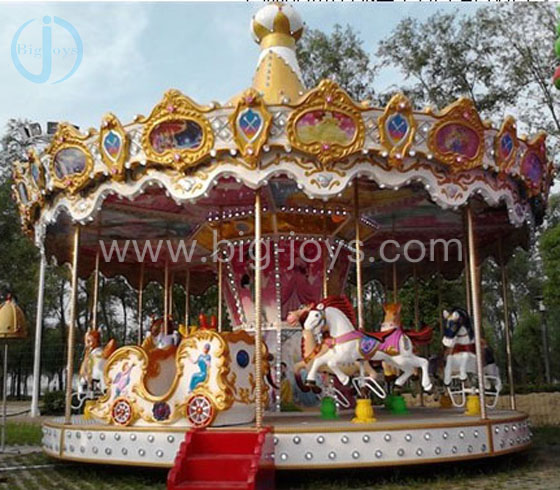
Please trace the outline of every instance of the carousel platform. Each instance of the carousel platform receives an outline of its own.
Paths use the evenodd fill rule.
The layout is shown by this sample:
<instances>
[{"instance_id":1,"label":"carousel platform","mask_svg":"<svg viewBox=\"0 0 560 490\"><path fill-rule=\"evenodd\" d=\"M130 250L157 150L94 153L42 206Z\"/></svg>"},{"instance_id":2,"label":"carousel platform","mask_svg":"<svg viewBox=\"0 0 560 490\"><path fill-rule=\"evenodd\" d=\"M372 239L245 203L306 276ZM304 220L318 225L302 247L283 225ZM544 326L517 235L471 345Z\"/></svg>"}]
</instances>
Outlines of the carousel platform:
<instances>
[{"instance_id":1,"label":"carousel platform","mask_svg":"<svg viewBox=\"0 0 560 490\"><path fill-rule=\"evenodd\" d=\"M487 420L464 416L462 409L413 408L408 415L393 415L382 408L376 408L376 422L369 424L355 424L350 421L353 415L350 411L341 413L338 420L323 421L316 412L266 414L265 425L273 428L275 468L279 470L410 465L487 458L524 450L530 446L532 436L527 415L516 411L491 411ZM58 459L91 463L164 467L172 467L176 455L189 427L181 426L137 427L121 427L103 424L75 415L71 424L64 424L63 419L54 419L43 424L43 448L47 455ZM249 424L227 428L247 431Z\"/></svg>"}]
</instances>

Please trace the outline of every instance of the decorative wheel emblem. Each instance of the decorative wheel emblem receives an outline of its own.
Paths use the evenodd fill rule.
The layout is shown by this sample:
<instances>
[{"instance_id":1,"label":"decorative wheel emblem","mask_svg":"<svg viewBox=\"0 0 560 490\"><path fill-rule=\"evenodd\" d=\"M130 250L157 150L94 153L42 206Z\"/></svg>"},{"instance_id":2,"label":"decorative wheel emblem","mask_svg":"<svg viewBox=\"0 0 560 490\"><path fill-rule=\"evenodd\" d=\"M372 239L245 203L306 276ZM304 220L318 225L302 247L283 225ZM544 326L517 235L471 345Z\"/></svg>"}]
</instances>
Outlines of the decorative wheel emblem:
<instances>
[{"instance_id":1,"label":"decorative wheel emblem","mask_svg":"<svg viewBox=\"0 0 560 490\"><path fill-rule=\"evenodd\" d=\"M113 422L119 425L127 426L132 420L133 410L131 404L126 399L120 398L115 401L112 408L111 413Z\"/></svg>"},{"instance_id":2,"label":"decorative wheel emblem","mask_svg":"<svg viewBox=\"0 0 560 490\"><path fill-rule=\"evenodd\" d=\"M207 396L200 394L191 397L187 402L187 417L188 419L194 427L201 428L205 427L211 424L215 416L215 411L213 403Z\"/></svg>"}]
</instances>

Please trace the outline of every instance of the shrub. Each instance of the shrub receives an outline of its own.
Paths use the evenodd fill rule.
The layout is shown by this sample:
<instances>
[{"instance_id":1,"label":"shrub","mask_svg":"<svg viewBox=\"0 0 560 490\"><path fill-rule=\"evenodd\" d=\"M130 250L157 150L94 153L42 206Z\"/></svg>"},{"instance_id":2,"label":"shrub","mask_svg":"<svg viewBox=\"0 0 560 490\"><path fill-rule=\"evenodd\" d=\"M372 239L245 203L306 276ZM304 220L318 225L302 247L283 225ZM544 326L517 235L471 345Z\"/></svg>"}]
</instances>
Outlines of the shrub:
<instances>
[{"instance_id":1,"label":"shrub","mask_svg":"<svg viewBox=\"0 0 560 490\"><path fill-rule=\"evenodd\" d=\"M51 391L44 394L43 399L43 406L41 412L44 415L60 415L64 414L65 406L65 391Z\"/></svg>"}]
</instances>

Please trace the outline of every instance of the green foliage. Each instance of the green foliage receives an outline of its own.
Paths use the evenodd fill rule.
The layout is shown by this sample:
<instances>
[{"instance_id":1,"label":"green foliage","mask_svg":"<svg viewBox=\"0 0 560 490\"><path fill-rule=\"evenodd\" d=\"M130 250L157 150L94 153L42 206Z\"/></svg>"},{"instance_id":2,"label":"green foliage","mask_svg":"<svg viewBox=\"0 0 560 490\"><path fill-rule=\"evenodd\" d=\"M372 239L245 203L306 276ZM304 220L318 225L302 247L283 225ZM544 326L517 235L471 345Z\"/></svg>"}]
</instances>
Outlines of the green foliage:
<instances>
[{"instance_id":1,"label":"green foliage","mask_svg":"<svg viewBox=\"0 0 560 490\"><path fill-rule=\"evenodd\" d=\"M320 81L327 78L335 81L353 97L359 101L373 96L373 82L375 75L375 71L366 52L363 47L363 43L358 34L349 25L344 28L337 24L331 33L327 34L319 30L306 30L303 37L297 46L297 53L305 84L309 88L316 86Z\"/></svg>"}]
</instances>

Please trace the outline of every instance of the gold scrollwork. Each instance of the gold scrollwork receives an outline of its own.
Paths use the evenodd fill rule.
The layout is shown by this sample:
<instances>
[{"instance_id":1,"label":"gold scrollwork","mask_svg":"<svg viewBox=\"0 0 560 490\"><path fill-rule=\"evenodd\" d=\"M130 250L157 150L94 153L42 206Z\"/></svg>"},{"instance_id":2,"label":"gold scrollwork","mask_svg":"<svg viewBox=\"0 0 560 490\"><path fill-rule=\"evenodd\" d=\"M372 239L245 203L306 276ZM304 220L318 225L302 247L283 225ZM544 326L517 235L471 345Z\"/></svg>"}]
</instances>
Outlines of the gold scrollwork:
<instances>
[{"instance_id":1,"label":"gold scrollwork","mask_svg":"<svg viewBox=\"0 0 560 490\"><path fill-rule=\"evenodd\" d=\"M162 101L154 107L150 116L137 120L145 124L142 139L142 145L145 153L149 160L156 163L170 166L176 170L181 172L188 168L193 166L209 155L214 143L214 137L211 125L203 114L213 109L200 106L177 90L170 90L165 93ZM162 144L158 151L153 144L152 132L161 125L165 123L171 124L173 121L183 123L187 129L189 125L191 129L201 141L195 141L190 148L173 147L169 144ZM164 137L167 135L162 133Z\"/></svg>"},{"instance_id":2,"label":"gold scrollwork","mask_svg":"<svg viewBox=\"0 0 560 490\"><path fill-rule=\"evenodd\" d=\"M521 158L521 163L520 174L527 188L529 195L533 196L537 195L548 185L550 177L550 167L547 163L546 151L546 147L545 143L546 139L546 134L543 132L539 132L534 138L526 143L527 145L526 149ZM534 165L534 162L529 162L530 155L535 155L539 164L541 165L540 172L540 178L538 182L530 178L529 173L534 173L534 167L532 170L531 165Z\"/></svg>"},{"instance_id":3,"label":"gold scrollwork","mask_svg":"<svg viewBox=\"0 0 560 490\"><path fill-rule=\"evenodd\" d=\"M334 82L330 80L323 80L316 88L312 90L296 105L287 122L287 134L291 145L296 149L316 156L323 168L330 168L334 162L360 150L363 146L365 138L365 126L360 112L365 109L359 106ZM306 116L310 120L310 124L302 125ZM313 121L315 115L320 116L320 122ZM308 130L309 136L303 132L304 128Z\"/></svg>"},{"instance_id":4,"label":"gold scrollwork","mask_svg":"<svg viewBox=\"0 0 560 490\"><path fill-rule=\"evenodd\" d=\"M89 130L87 134L82 134L73 126L67 123L60 123L50 145L46 151L50 156L50 178L55 188L66 189L73 195L90 181L90 174L93 168L93 158L85 142L93 134L93 130ZM68 173L64 174L59 173L57 170L59 164L62 166L67 166ZM82 168L75 167L75 163L79 163ZM80 163L76 159L83 159Z\"/></svg>"},{"instance_id":5,"label":"gold scrollwork","mask_svg":"<svg viewBox=\"0 0 560 490\"><path fill-rule=\"evenodd\" d=\"M516 130L516 121L512 116L508 116L504 121L498 133L496 134L494 144L494 151L496 163L501 171L506 171L510 169L515 161L519 145ZM511 148L504 147L503 144L508 144L508 140L502 141L509 134L510 140Z\"/></svg>"},{"instance_id":6,"label":"gold scrollwork","mask_svg":"<svg viewBox=\"0 0 560 490\"><path fill-rule=\"evenodd\" d=\"M450 105L438 114L428 111L429 114L438 119L438 121L431 128L428 139L428 146L438 160L447 164L452 172L469 170L480 166L484 155L484 132L486 127L482 122L472 100L465 98L461 98ZM465 143L466 134L461 134L457 136L459 140L455 141L446 148L441 146L441 141L439 138L440 132L447 129L449 133L448 138L455 138L454 132L462 131L473 132L476 136L478 143L473 154L469 155L466 151L462 151L453 145L461 140Z\"/></svg>"},{"instance_id":7,"label":"gold scrollwork","mask_svg":"<svg viewBox=\"0 0 560 490\"><path fill-rule=\"evenodd\" d=\"M129 138L120 121L114 114L108 113L103 118L99 135L99 143L100 153L105 164L108 168L112 178L117 181L123 181L125 178L125 163L128 156L129 142Z\"/></svg>"},{"instance_id":8,"label":"gold scrollwork","mask_svg":"<svg viewBox=\"0 0 560 490\"><path fill-rule=\"evenodd\" d=\"M378 120L378 126L381 143L389 153L388 158L390 165L398 168L402 167L403 160L414 141L417 126L410 101L405 95L398 93L391 98L383 113ZM389 124L394 124L393 131L403 131L402 135L396 136L392 136ZM400 122L396 121L400 116Z\"/></svg>"},{"instance_id":9,"label":"gold scrollwork","mask_svg":"<svg viewBox=\"0 0 560 490\"><path fill-rule=\"evenodd\" d=\"M243 93L239 99L235 110L230 117L230 122L232 129L234 139L242 155L251 165L254 169L262 147L267 140L272 118L259 92L252 88L250 88Z\"/></svg>"}]
</instances>

